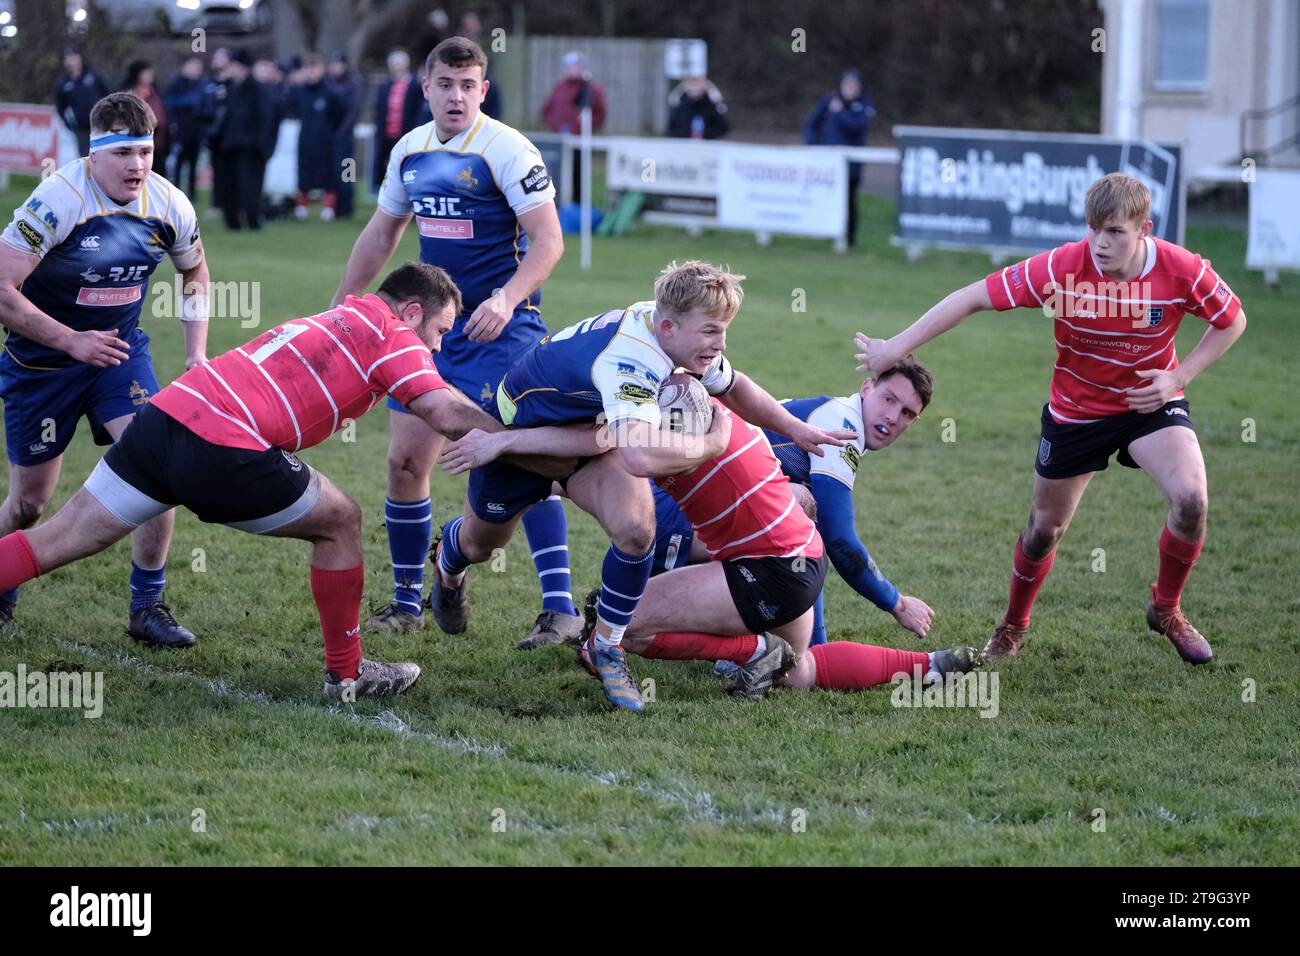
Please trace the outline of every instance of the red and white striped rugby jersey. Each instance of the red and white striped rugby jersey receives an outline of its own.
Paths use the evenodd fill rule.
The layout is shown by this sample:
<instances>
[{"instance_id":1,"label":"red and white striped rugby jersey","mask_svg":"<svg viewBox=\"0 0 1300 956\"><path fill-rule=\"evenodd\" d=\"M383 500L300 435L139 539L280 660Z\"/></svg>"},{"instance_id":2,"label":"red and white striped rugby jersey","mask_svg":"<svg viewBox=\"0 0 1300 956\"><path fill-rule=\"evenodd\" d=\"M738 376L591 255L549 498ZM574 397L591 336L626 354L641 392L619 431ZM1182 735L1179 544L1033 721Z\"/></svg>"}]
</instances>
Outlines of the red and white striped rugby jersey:
<instances>
[{"instance_id":1,"label":"red and white striped rugby jersey","mask_svg":"<svg viewBox=\"0 0 1300 956\"><path fill-rule=\"evenodd\" d=\"M1125 400L1126 391L1149 383L1135 374L1140 370L1171 370L1178 367L1174 338L1184 314L1194 314L1219 329L1229 326L1241 311L1241 302L1211 267L1209 260L1165 240L1148 237L1146 262L1138 278L1125 282L1106 277L1098 266L1085 239L1044 252L988 275L984 281L994 308L1003 311L1019 306L1050 310L1054 317L1057 357L1051 382L1050 413L1059 423L1085 423L1131 411Z\"/></svg>"},{"instance_id":2,"label":"red and white striped rugby jersey","mask_svg":"<svg viewBox=\"0 0 1300 956\"><path fill-rule=\"evenodd\" d=\"M733 414L733 426L729 445L720 456L707 460L689 472L655 479L657 485L672 496L694 527L696 535L705 545L712 560L728 560L742 557L789 556L802 555L815 560L823 555L823 543L816 527L791 496L788 481L763 431Z\"/></svg>"},{"instance_id":3,"label":"red and white striped rugby jersey","mask_svg":"<svg viewBox=\"0 0 1300 956\"><path fill-rule=\"evenodd\" d=\"M377 295L349 296L339 307L317 315L289 321L204 364L191 369L152 398L152 403L210 443L253 450L275 447L292 452L318 445L350 420L365 414L386 392L407 406L424 393L448 386L433 368L432 356L415 331L401 322Z\"/></svg>"}]
</instances>

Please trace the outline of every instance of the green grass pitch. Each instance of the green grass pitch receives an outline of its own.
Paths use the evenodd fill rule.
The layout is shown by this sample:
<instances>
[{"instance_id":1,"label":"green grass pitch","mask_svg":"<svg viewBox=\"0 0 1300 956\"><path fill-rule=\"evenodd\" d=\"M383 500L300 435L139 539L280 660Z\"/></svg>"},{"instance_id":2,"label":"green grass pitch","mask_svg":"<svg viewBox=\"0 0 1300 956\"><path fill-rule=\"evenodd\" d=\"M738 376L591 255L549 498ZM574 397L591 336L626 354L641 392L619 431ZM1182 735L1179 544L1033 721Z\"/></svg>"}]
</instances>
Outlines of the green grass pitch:
<instances>
[{"instance_id":1,"label":"green grass pitch","mask_svg":"<svg viewBox=\"0 0 1300 956\"><path fill-rule=\"evenodd\" d=\"M322 655L303 542L256 539L180 514L169 565L169 601L201 641L191 653L147 652L126 639L127 544L26 586L16 634L0 639L0 668L105 671L105 711L96 721L69 710L0 710L0 864L597 864L1294 864L1300 861L1300 643L1297 384L1296 276L1272 290L1243 268L1245 237L1225 229L1189 228L1188 245L1209 256L1244 301L1250 324L1241 342L1188 390L1211 479L1210 534L1184 602L1217 651L1213 665L1193 670L1142 619L1165 505L1144 474L1114 466L1093 482L1039 601L1026 653L1000 666L1000 711L892 708L888 687L857 695L781 691L762 703L726 700L706 665L633 660L634 674L655 680L656 700L642 716L606 713L597 687L562 650L513 651L535 616L539 590L521 537L498 570L473 570L469 633L365 638L369 656L420 662L425 676L407 697L334 710L320 699ZM927 648L985 641L1004 607L1013 542L1027 515L1037 434L1053 353L1051 323L1036 312L978 316L920 353L936 374L936 399L911 432L886 453L865 458L857 492L859 528L886 574L939 612ZM934 254L913 265L887 243L893 206L864 200L864 246L848 255L789 238L760 249L750 236L647 229L595 243L593 270L579 270L576 240L544 290L544 315L553 329L651 295L652 276L671 258L704 257L748 274L745 305L729 336L729 356L779 398L854 391L851 333L892 334L948 291L989 271L987 256ZM230 233L203 219L214 280L259 281L261 328L326 307L360 224L274 223L259 234ZM337 436L303 456L358 500L364 513L368 604L386 601L391 581L383 525L387 417L382 408L359 422L352 443ZM832 639L921 646L831 574L826 603ZM594 584L604 544L595 523L569 506L575 593ZM178 323L145 314L162 382L183 366ZM83 426L69 452L53 509L78 487L100 455ZM464 480L437 474L432 497L439 524L462 507ZM258 332L223 318L212 321L210 355ZM1185 356L1205 326L1189 318L1178 340ZM16 180L3 208L22 202L25 183ZM416 256L413 229L398 255Z\"/></svg>"}]
</instances>

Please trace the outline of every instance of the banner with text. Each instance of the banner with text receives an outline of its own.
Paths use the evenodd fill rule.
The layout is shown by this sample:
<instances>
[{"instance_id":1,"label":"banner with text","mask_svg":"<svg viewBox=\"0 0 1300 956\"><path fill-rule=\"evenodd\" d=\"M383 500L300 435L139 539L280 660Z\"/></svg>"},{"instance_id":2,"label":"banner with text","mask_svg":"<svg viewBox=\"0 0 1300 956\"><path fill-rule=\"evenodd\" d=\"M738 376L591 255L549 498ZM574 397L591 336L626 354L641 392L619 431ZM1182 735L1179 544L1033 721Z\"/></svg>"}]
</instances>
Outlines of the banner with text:
<instances>
[{"instance_id":1,"label":"banner with text","mask_svg":"<svg viewBox=\"0 0 1300 956\"><path fill-rule=\"evenodd\" d=\"M1123 172L1142 180L1152 192L1153 235L1182 243L1184 194L1180 146L1077 134L1046 134L1012 131L895 127L900 155L896 242L1013 250L1040 251L1085 236L1084 197L1091 184L1109 172Z\"/></svg>"},{"instance_id":2,"label":"banner with text","mask_svg":"<svg viewBox=\"0 0 1300 956\"><path fill-rule=\"evenodd\" d=\"M722 153L718 181L718 217L720 225L729 228L816 237L836 238L845 235L847 213L847 164L839 152L808 147L790 148L728 144Z\"/></svg>"},{"instance_id":3,"label":"banner with text","mask_svg":"<svg viewBox=\"0 0 1300 956\"><path fill-rule=\"evenodd\" d=\"M43 161L50 158L57 168L59 156L58 121L53 107L23 104L0 103L0 170L28 173L43 173Z\"/></svg>"}]
</instances>

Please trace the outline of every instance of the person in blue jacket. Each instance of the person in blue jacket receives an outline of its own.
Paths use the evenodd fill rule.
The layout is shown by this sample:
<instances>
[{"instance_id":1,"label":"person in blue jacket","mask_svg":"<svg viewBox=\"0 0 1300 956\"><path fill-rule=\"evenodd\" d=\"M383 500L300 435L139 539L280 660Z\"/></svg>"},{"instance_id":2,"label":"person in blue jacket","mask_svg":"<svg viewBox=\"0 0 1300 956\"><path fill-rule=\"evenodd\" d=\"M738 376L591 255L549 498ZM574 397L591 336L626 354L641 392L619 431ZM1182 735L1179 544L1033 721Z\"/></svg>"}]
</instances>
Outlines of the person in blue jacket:
<instances>
[{"instance_id":1,"label":"person in blue jacket","mask_svg":"<svg viewBox=\"0 0 1300 956\"><path fill-rule=\"evenodd\" d=\"M870 124L875 114L874 105L858 71L849 68L843 74L836 90L827 93L821 98L805 123L803 133L805 143L813 145L863 146L867 144ZM855 245L858 219L856 195L862 172L863 163L849 162L847 241L850 247Z\"/></svg>"}]
</instances>

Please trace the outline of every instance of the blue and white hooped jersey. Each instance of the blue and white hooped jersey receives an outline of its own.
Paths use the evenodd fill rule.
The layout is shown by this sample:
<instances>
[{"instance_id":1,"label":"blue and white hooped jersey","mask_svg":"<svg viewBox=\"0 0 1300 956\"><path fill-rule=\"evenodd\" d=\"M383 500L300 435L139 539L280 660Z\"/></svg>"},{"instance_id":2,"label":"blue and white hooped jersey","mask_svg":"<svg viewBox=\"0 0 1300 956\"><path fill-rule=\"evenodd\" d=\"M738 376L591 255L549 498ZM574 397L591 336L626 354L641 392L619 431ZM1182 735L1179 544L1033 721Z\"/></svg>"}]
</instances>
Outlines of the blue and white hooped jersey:
<instances>
[{"instance_id":1,"label":"blue and white hooped jersey","mask_svg":"<svg viewBox=\"0 0 1300 956\"><path fill-rule=\"evenodd\" d=\"M822 445L823 457L814 457L795 445L789 437L770 431L765 431L786 476L793 482L811 486L812 474L822 474L836 479L852 490L861 457L866 450L860 398L855 395L846 397L819 396L814 398L785 400L781 404L795 417L825 431L852 430L858 437L842 446Z\"/></svg>"},{"instance_id":2,"label":"blue and white hooped jersey","mask_svg":"<svg viewBox=\"0 0 1300 956\"><path fill-rule=\"evenodd\" d=\"M24 282L20 291L40 310L75 331L115 330L123 340L137 327L147 293L149 279L166 253L179 272L195 267L203 258L196 216L188 198L162 176L151 172L139 197L131 203L119 206L95 183L84 158L64 166L38 185L0 236L0 240L22 252L39 257L40 262ZM68 366L72 361L66 354L10 333L4 344L10 356L22 366L39 369Z\"/></svg>"},{"instance_id":3,"label":"blue and white hooped jersey","mask_svg":"<svg viewBox=\"0 0 1300 956\"><path fill-rule=\"evenodd\" d=\"M468 130L443 143L438 140L433 121L409 131L393 148L377 204L387 213L401 219L414 214L419 235L421 261L444 268L460 289L466 315L511 279L529 245L517 217L555 198L555 190L539 151L520 132L482 113ZM537 310L541 295L535 291L523 306Z\"/></svg>"},{"instance_id":4,"label":"blue and white hooped jersey","mask_svg":"<svg viewBox=\"0 0 1300 956\"><path fill-rule=\"evenodd\" d=\"M676 368L655 337L655 303L647 301L600 314L547 336L508 372L497 392L498 408L505 424L523 427L593 421L603 412L609 425L628 419L645 421L657 428L662 420L657 400L660 382ZM725 356L719 355L700 379L711 395L725 394L734 384L735 372Z\"/></svg>"}]
</instances>

